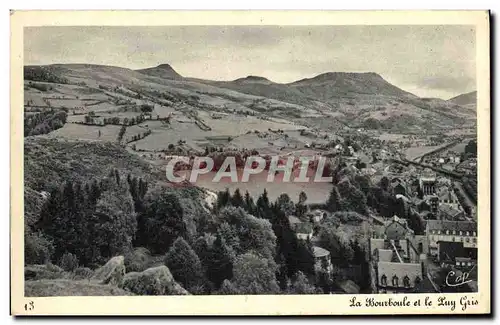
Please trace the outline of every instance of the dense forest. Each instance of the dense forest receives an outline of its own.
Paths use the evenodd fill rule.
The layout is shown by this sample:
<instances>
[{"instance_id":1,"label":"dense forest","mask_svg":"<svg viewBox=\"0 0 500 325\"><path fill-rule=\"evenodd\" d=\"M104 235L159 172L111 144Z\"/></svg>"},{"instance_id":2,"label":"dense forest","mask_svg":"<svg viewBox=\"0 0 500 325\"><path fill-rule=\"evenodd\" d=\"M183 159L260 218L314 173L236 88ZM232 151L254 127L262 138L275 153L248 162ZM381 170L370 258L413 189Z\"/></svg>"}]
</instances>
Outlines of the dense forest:
<instances>
[{"instance_id":1,"label":"dense forest","mask_svg":"<svg viewBox=\"0 0 500 325\"><path fill-rule=\"evenodd\" d=\"M329 292L334 284L325 276L317 276L313 251L311 241L298 239L291 227L288 215L303 216L307 210L307 195L303 192L296 204L284 193L274 202L270 202L266 190L255 200L247 193L221 191L211 210L199 203L200 190L195 188L169 188L150 183L142 178L113 169L104 178L85 181L65 181L51 190L43 204L36 222L26 230L25 264L43 264L52 263L68 270L96 269L114 256L124 255L127 271L140 272L157 265L166 265L177 282L192 294L245 294L316 293ZM350 173L347 167L335 169L334 186L328 200L323 207L333 213L315 229L320 245L331 252L333 265L338 268L357 266L363 274L362 288L370 287L366 257L366 234L361 233L363 216L373 207L388 215L395 213L408 217L416 232L422 231L421 225L404 204L392 201L389 187L384 181L373 186L366 177ZM360 233L353 237L343 225L355 225Z\"/></svg>"},{"instance_id":2,"label":"dense forest","mask_svg":"<svg viewBox=\"0 0 500 325\"><path fill-rule=\"evenodd\" d=\"M67 114L65 111L57 109L53 109L41 112L37 112L29 115L25 115L24 120L24 136L31 136L35 135L46 134L63 127L66 122L67 118Z\"/></svg>"},{"instance_id":3,"label":"dense forest","mask_svg":"<svg viewBox=\"0 0 500 325\"><path fill-rule=\"evenodd\" d=\"M69 83L68 79L61 76L53 71L55 68L39 66L24 66L24 80L36 81L54 83L65 84Z\"/></svg>"}]
</instances>

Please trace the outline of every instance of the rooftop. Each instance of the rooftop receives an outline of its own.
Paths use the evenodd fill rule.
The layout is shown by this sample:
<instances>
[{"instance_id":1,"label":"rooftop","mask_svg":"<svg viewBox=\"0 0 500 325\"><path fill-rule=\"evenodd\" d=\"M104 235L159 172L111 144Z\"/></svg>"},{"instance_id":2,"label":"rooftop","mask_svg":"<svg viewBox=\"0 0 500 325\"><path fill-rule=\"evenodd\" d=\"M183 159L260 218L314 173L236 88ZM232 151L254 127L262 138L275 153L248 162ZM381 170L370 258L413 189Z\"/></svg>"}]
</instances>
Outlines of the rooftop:
<instances>
[{"instance_id":1,"label":"rooftop","mask_svg":"<svg viewBox=\"0 0 500 325\"><path fill-rule=\"evenodd\" d=\"M452 217L456 216L461 213L461 211L449 205L445 204L441 204L438 208L441 213L444 213Z\"/></svg>"},{"instance_id":2,"label":"rooftop","mask_svg":"<svg viewBox=\"0 0 500 325\"><path fill-rule=\"evenodd\" d=\"M296 233L298 233L307 234L312 233L313 229L312 225L309 223L303 222L305 223L299 223L297 224Z\"/></svg>"},{"instance_id":3,"label":"rooftop","mask_svg":"<svg viewBox=\"0 0 500 325\"><path fill-rule=\"evenodd\" d=\"M292 215L291 215L289 216L288 217L289 223L292 224L299 224L303 222L297 217Z\"/></svg>"},{"instance_id":4,"label":"rooftop","mask_svg":"<svg viewBox=\"0 0 500 325\"><path fill-rule=\"evenodd\" d=\"M314 255L316 258L321 257L327 256L331 253L325 249L317 246L313 246L313 251Z\"/></svg>"},{"instance_id":5,"label":"rooftop","mask_svg":"<svg viewBox=\"0 0 500 325\"><path fill-rule=\"evenodd\" d=\"M430 230L447 230L466 231L473 232L477 231L477 223L470 221L459 221L439 220L427 220L427 228Z\"/></svg>"},{"instance_id":6,"label":"rooftop","mask_svg":"<svg viewBox=\"0 0 500 325\"><path fill-rule=\"evenodd\" d=\"M414 286L416 277L423 279L422 269L420 263L409 263L387 262L378 262L378 275L380 279L384 274L387 278L387 282L390 286L393 277L396 276L399 278L399 285L402 286L403 284L403 279L406 275L409 277L411 286Z\"/></svg>"},{"instance_id":7,"label":"rooftop","mask_svg":"<svg viewBox=\"0 0 500 325\"><path fill-rule=\"evenodd\" d=\"M393 255L393 251L390 249L379 249L378 251L379 257L379 261L387 262L391 262L392 260Z\"/></svg>"}]
</instances>

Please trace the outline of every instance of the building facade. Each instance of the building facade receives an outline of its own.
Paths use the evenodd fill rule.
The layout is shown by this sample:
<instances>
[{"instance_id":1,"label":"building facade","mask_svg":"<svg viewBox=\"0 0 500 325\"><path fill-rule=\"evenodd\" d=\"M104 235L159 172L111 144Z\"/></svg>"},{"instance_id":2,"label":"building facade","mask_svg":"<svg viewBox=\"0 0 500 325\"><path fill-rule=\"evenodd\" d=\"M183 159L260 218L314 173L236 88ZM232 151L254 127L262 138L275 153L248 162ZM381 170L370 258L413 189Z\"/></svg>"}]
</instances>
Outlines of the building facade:
<instances>
[{"instance_id":1,"label":"building facade","mask_svg":"<svg viewBox=\"0 0 500 325\"><path fill-rule=\"evenodd\" d=\"M429 254L433 256L438 256L438 242L447 242L462 243L464 248L477 248L477 223L470 221L460 221L438 220L427 220L426 233L429 243Z\"/></svg>"}]
</instances>

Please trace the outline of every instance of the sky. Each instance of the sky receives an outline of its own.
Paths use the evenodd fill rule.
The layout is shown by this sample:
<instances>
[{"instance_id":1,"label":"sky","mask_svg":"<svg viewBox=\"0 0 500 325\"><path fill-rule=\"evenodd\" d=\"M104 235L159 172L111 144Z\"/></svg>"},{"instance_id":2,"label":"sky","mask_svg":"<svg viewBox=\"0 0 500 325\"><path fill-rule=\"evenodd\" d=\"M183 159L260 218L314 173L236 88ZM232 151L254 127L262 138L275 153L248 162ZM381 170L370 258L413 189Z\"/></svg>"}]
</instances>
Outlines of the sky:
<instances>
[{"instance_id":1,"label":"sky","mask_svg":"<svg viewBox=\"0 0 500 325\"><path fill-rule=\"evenodd\" d=\"M461 25L417 26L371 26L353 25L349 26L171 26L149 27L30 27L24 29L24 61L26 65L40 65L60 63L82 63L110 65L138 69L169 63L181 76L215 80L232 80L250 75L265 77L275 82L286 83L328 72L375 72L394 85L422 97L434 97L447 99L460 94L476 90L475 33L474 26Z\"/></svg>"}]
</instances>

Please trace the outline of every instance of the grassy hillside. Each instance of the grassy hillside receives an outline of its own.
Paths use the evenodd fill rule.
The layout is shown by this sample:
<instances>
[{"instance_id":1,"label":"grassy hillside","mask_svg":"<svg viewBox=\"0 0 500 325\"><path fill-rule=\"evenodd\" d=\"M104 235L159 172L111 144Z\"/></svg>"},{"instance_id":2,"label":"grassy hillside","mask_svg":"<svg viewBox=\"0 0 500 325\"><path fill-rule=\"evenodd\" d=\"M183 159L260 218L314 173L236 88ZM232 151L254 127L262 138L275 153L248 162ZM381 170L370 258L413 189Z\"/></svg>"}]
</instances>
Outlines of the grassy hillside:
<instances>
[{"instance_id":1,"label":"grassy hillside","mask_svg":"<svg viewBox=\"0 0 500 325\"><path fill-rule=\"evenodd\" d=\"M471 112L474 114L476 113L477 103L477 91L473 91L473 92L468 93L457 96L448 100L447 102L455 105L459 105L466 108Z\"/></svg>"},{"instance_id":2,"label":"grassy hillside","mask_svg":"<svg viewBox=\"0 0 500 325\"><path fill-rule=\"evenodd\" d=\"M135 155L129 153L124 149L116 144L99 141L90 142L84 141L72 141L41 137L25 137L24 152L25 167L24 165L25 186L37 191L47 190L53 184L60 184L66 180L81 181L87 181L93 178L99 179L107 175L112 167L126 174L130 173L148 179L155 179L162 175L160 171L152 169L150 165Z\"/></svg>"},{"instance_id":3,"label":"grassy hillside","mask_svg":"<svg viewBox=\"0 0 500 325\"><path fill-rule=\"evenodd\" d=\"M84 85L91 92L101 92L105 97L102 103L93 103L95 111L131 111L132 106L152 102L157 106L154 113L165 116L164 110L173 107L177 110L188 110L244 114L250 113L258 116L275 117L297 121L310 118L325 117L327 121L331 120L333 126L340 122L355 127L378 128L398 130L402 127L415 127L415 130L441 129L456 124L468 123L475 118L475 112L449 101L422 99L389 83L376 73L345 73L331 72L287 84L280 84L261 77L250 76L232 81L213 81L182 77L167 63L149 69L134 70L117 67L79 64L50 65L42 68L50 71L51 81L54 75L72 85ZM44 101L35 96L33 100L42 105ZM395 124L390 120L399 118L399 122ZM90 110L91 106L85 106L84 112ZM75 119L69 114L70 121ZM96 98L85 96L89 100ZM99 105L103 105L103 109L98 109ZM374 119L381 123L373 123Z\"/></svg>"},{"instance_id":4,"label":"grassy hillside","mask_svg":"<svg viewBox=\"0 0 500 325\"><path fill-rule=\"evenodd\" d=\"M43 279L45 280L29 281L25 281L25 296L30 297L66 296L133 296L134 294L128 291L119 288L115 286L105 285L87 280L73 281L75 280L57 279L51 280Z\"/></svg>"}]
</instances>

